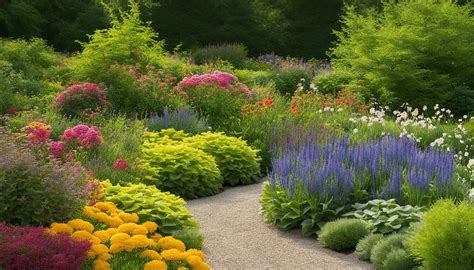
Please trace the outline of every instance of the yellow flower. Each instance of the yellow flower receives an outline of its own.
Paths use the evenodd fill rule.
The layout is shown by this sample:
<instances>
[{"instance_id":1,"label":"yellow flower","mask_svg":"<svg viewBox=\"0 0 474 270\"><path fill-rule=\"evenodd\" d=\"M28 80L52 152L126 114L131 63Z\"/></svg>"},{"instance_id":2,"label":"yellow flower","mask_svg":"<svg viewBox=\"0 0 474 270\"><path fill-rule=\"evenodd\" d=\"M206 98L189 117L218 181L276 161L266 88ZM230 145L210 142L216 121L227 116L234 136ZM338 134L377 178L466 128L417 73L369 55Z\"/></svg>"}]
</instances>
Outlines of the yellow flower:
<instances>
[{"instance_id":1,"label":"yellow flower","mask_svg":"<svg viewBox=\"0 0 474 270\"><path fill-rule=\"evenodd\" d=\"M134 223L138 222L139 218L137 214L135 213L130 214L128 213L120 213L119 216L124 222L132 222Z\"/></svg>"},{"instance_id":2,"label":"yellow flower","mask_svg":"<svg viewBox=\"0 0 474 270\"><path fill-rule=\"evenodd\" d=\"M100 230L93 233L93 235L97 237L101 240L102 243L106 242L110 239L110 235L107 231L103 230Z\"/></svg>"},{"instance_id":3,"label":"yellow flower","mask_svg":"<svg viewBox=\"0 0 474 270\"><path fill-rule=\"evenodd\" d=\"M131 233L134 235L146 235L148 232L147 228L145 228L145 227L141 225L137 225L137 226Z\"/></svg>"},{"instance_id":4,"label":"yellow flower","mask_svg":"<svg viewBox=\"0 0 474 270\"><path fill-rule=\"evenodd\" d=\"M211 268L207 263L203 262L198 265L192 268L194 270L211 270Z\"/></svg>"},{"instance_id":5,"label":"yellow flower","mask_svg":"<svg viewBox=\"0 0 474 270\"><path fill-rule=\"evenodd\" d=\"M199 256L191 255L186 258L186 260L190 266L191 265L194 269L194 267L199 265L199 264L203 263L203 261Z\"/></svg>"},{"instance_id":6,"label":"yellow flower","mask_svg":"<svg viewBox=\"0 0 474 270\"><path fill-rule=\"evenodd\" d=\"M115 243L111 245L109 249L111 253L116 254L114 253L118 253L124 250L125 250L125 245L122 243Z\"/></svg>"},{"instance_id":7,"label":"yellow flower","mask_svg":"<svg viewBox=\"0 0 474 270\"><path fill-rule=\"evenodd\" d=\"M105 213L99 212L100 213L95 213L93 217L92 218L101 222L106 223L111 217Z\"/></svg>"},{"instance_id":8,"label":"yellow flower","mask_svg":"<svg viewBox=\"0 0 474 270\"><path fill-rule=\"evenodd\" d=\"M94 266L94 270L107 270L111 269L111 268L110 264L106 261L102 260L95 260Z\"/></svg>"},{"instance_id":9,"label":"yellow flower","mask_svg":"<svg viewBox=\"0 0 474 270\"><path fill-rule=\"evenodd\" d=\"M158 243L160 244L161 250L174 249L180 250L181 251L185 251L185 244L181 241L174 238L170 236L167 236L160 239L159 239Z\"/></svg>"},{"instance_id":10,"label":"yellow flower","mask_svg":"<svg viewBox=\"0 0 474 270\"><path fill-rule=\"evenodd\" d=\"M128 252L134 251L133 250L138 247L136 247L136 241L132 240L133 239L129 239L123 242L122 243L124 247L124 250Z\"/></svg>"},{"instance_id":11,"label":"yellow flower","mask_svg":"<svg viewBox=\"0 0 474 270\"><path fill-rule=\"evenodd\" d=\"M201 258L203 261L205 258L205 254L200 250L194 249L190 249L186 251L190 257L192 255L197 256Z\"/></svg>"},{"instance_id":12,"label":"yellow flower","mask_svg":"<svg viewBox=\"0 0 474 270\"><path fill-rule=\"evenodd\" d=\"M162 258L160 254L157 251L153 250L144 250L140 255L140 257L153 259L154 260L161 260Z\"/></svg>"},{"instance_id":13,"label":"yellow flower","mask_svg":"<svg viewBox=\"0 0 474 270\"><path fill-rule=\"evenodd\" d=\"M72 237L78 240L88 240L93 243L96 244L100 244L100 239L94 236L88 232L87 231L79 230L81 231L77 231L72 234Z\"/></svg>"},{"instance_id":14,"label":"yellow flower","mask_svg":"<svg viewBox=\"0 0 474 270\"><path fill-rule=\"evenodd\" d=\"M107 261L110 259L111 259L112 256L108 253L102 253L104 254L100 254L97 258L98 260L102 260Z\"/></svg>"},{"instance_id":15,"label":"yellow flower","mask_svg":"<svg viewBox=\"0 0 474 270\"><path fill-rule=\"evenodd\" d=\"M109 228L105 231L108 232L110 236L112 236L118 233L118 229L116 228Z\"/></svg>"},{"instance_id":16,"label":"yellow flower","mask_svg":"<svg viewBox=\"0 0 474 270\"><path fill-rule=\"evenodd\" d=\"M158 243L159 239L163 238L162 237L162 235L158 233L154 233L150 238L157 243Z\"/></svg>"},{"instance_id":17,"label":"yellow flower","mask_svg":"<svg viewBox=\"0 0 474 270\"><path fill-rule=\"evenodd\" d=\"M53 223L51 226L50 232L53 234L57 234L62 233L72 234L73 232L73 228L72 228L68 225L64 223Z\"/></svg>"},{"instance_id":18,"label":"yellow flower","mask_svg":"<svg viewBox=\"0 0 474 270\"><path fill-rule=\"evenodd\" d=\"M85 205L83 212L83 214L91 218L95 219L96 214L99 212L100 212L100 210L94 207L86 206Z\"/></svg>"},{"instance_id":19,"label":"yellow flower","mask_svg":"<svg viewBox=\"0 0 474 270\"><path fill-rule=\"evenodd\" d=\"M188 268L183 266L181 266L176 269L178 270L188 270Z\"/></svg>"},{"instance_id":20,"label":"yellow flower","mask_svg":"<svg viewBox=\"0 0 474 270\"><path fill-rule=\"evenodd\" d=\"M112 228L116 228L123 224L124 223L120 218L119 216L114 216L116 217L107 217L109 218L105 221L103 222L106 224L110 227Z\"/></svg>"},{"instance_id":21,"label":"yellow flower","mask_svg":"<svg viewBox=\"0 0 474 270\"><path fill-rule=\"evenodd\" d=\"M93 206L99 209L103 212L111 213L119 211L118 210L114 203L108 202L98 202Z\"/></svg>"},{"instance_id":22,"label":"yellow flower","mask_svg":"<svg viewBox=\"0 0 474 270\"><path fill-rule=\"evenodd\" d=\"M119 232L126 233L131 233L138 225L134 223L126 223L121 225L117 228Z\"/></svg>"},{"instance_id":23,"label":"yellow flower","mask_svg":"<svg viewBox=\"0 0 474 270\"><path fill-rule=\"evenodd\" d=\"M161 255L163 259L168 260L183 260L187 258L188 256L188 254L179 250L175 249L168 249L170 250L165 250L161 252Z\"/></svg>"},{"instance_id":24,"label":"yellow flower","mask_svg":"<svg viewBox=\"0 0 474 270\"><path fill-rule=\"evenodd\" d=\"M158 260L152 260L154 261L147 262L144 266L144 270L167 270L168 268L165 262Z\"/></svg>"},{"instance_id":25,"label":"yellow flower","mask_svg":"<svg viewBox=\"0 0 474 270\"><path fill-rule=\"evenodd\" d=\"M116 233L118 234L114 234L110 239L111 244L120 243L125 241L129 239L130 239L130 235L129 235L125 233Z\"/></svg>"},{"instance_id":26,"label":"yellow flower","mask_svg":"<svg viewBox=\"0 0 474 270\"><path fill-rule=\"evenodd\" d=\"M138 248L143 248L148 246L152 246L156 243L150 239L149 239L144 235L135 235L130 238L130 241L133 241L134 246Z\"/></svg>"},{"instance_id":27,"label":"yellow flower","mask_svg":"<svg viewBox=\"0 0 474 270\"><path fill-rule=\"evenodd\" d=\"M95 255L99 255L104 254L109 252L109 251L108 247L102 244L94 244L93 246L92 244L91 250Z\"/></svg>"},{"instance_id":28,"label":"yellow flower","mask_svg":"<svg viewBox=\"0 0 474 270\"><path fill-rule=\"evenodd\" d=\"M90 223L86 221L79 219L72 219L74 220L70 220L67 224L71 227L77 230L83 230L88 232L91 233L94 231L94 226Z\"/></svg>"},{"instance_id":29,"label":"yellow flower","mask_svg":"<svg viewBox=\"0 0 474 270\"><path fill-rule=\"evenodd\" d=\"M149 233L155 232L157 230L158 226L155 222L154 222L149 221L145 222L141 225L143 226L147 229Z\"/></svg>"}]
</instances>

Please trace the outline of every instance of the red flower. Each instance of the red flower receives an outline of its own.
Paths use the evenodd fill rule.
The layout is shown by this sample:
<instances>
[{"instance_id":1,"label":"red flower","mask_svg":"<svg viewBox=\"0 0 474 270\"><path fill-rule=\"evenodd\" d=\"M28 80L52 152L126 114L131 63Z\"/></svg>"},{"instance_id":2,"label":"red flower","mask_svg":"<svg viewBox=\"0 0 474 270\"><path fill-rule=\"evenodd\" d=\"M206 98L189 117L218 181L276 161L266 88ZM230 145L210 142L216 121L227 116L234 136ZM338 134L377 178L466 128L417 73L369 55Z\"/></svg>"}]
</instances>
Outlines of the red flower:
<instances>
[{"instance_id":1,"label":"red flower","mask_svg":"<svg viewBox=\"0 0 474 270\"><path fill-rule=\"evenodd\" d=\"M9 107L8 105L7 112L10 114L15 114L17 111L16 107L12 105L10 105Z\"/></svg>"},{"instance_id":2,"label":"red flower","mask_svg":"<svg viewBox=\"0 0 474 270\"><path fill-rule=\"evenodd\" d=\"M263 106L264 102L262 101L258 101L258 105L261 106Z\"/></svg>"},{"instance_id":3,"label":"red flower","mask_svg":"<svg viewBox=\"0 0 474 270\"><path fill-rule=\"evenodd\" d=\"M368 106L363 104L364 105L360 105L359 108L359 110L364 111L366 111L368 108Z\"/></svg>"},{"instance_id":4,"label":"red flower","mask_svg":"<svg viewBox=\"0 0 474 270\"><path fill-rule=\"evenodd\" d=\"M113 165L113 168L117 170L126 170L130 167L129 166L126 160L120 159L118 159L118 161L117 159Z\"/></svg>"},{"instance_id":5,"label":"red flower","mask_svg":"<svg viewBox=\"0 0 474 270\"><path fill-rule=\"evenodd\" d=\"M269 98L268 97L265 101L265 105L269 106L270 105L273 103L273 100Z\"/></svg>"}]
</instances>

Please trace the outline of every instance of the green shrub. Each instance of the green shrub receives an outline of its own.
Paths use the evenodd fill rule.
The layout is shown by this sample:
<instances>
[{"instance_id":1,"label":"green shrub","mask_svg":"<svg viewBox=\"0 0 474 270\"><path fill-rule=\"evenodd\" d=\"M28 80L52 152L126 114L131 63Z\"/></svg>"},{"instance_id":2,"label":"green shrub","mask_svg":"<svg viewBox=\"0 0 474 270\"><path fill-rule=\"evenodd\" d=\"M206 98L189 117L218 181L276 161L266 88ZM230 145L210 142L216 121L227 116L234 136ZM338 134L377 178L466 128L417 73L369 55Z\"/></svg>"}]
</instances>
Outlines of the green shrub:
<instances>
[{"instance_id":1,"label":"green shrub","mask_svg":"<svg viewBox=\"0 0 474 270\"><path fill-rule=\"evenodd\" d=\"M258 179L260 172L259 158L257 154L258 152L247 145L246 141L239 138L227 136L222 133L207 132L185 139L184 141L197 148L202 150L208 154L212 155L215 159L225 183L226 184L233 186L240 184L248 184L255 183Z\"/></svg>"},{"instance_id":2,"label":"green shrub","mask_svg":"<svg viewBox=\"0 0 474 270\"><path fill-rule=\"evenodd\" d=\"M319 234L319 239L324 246L336 251L346 250L354 248L360 240L366 236L370 234L370 225L366 222L361 220L353 219L338 219L338 220L326 223L322 228Z\"/></svg>"},{"instance_id":3,"label":"green shrub","mask_svg":"<svg viewBox=\"0 0 474 270\"><path fill-rule=\"evenodd\" d=\"M378 232L379 233L386 234L407 229L411 224L421 220L423 213L423 207L413 206L409 205L401 206L396 203L395 199L385 200L375 199L377 200L372 200L364 204L357 203L353 205L354 211L344 214L345 217L361 219L367 221L372 224L374 233Z\"/></svg>"},{"instance_id":4,"label":"green shrub","mask_svg":"<svg viewBox=\"0 0 474 270\"><path fill-rule=\"evenodd\" d=\"M337 70L337 72L332 71L328 71L322 72L318 74L313 78L313 82L319 91L324 94L330 94L336 97L340 90L347 86L351 79L351 74L346 71L342 70Z\"/></svg>"},{"instance_id":5,"label":"green shrub","mask_svg":"<svg viewBox=\"0 0 474 270\"><path fill-rule=\"evenodd\" d=\"M373 248L382 238L383 240L383 235L381 234L370 234L365 237L361 239L358 243L356 247L355 253L360 260L370 260L370 256Z\"/></svg>"},{"instance_id":6,"label":"green shrub","mask_svg":"<svg viewBox=\"0 0 474 270\"><path fill-rule=\"evenodd\" d=\"M412 269L416 266L416 262L415 262L413 257L404 249L400 248L396 248L389 252L385 260L384 260L382 269L385 270L395 270L408 269Z\"/></svg>"},{"instance_id":7,"label":"green shrub","mask_svg":"<svg viewBox=\"0 0 474 270\"><path fill-rule=\"evenodd\" d=\"M339 43L331 52L336 73L341 70L352 74L350 85L359 87L369 99L372 95L386 102L392 102L395 106L407 102L419 108L425 105L432 106L438 103L445 108L449 105L457 115L470 112L474 106L474 80L472 76L474 72L474 47L470 44L474 43L474 21L472 5L458 5L452 1L386 1L381 12L373 10L360 14L353 8L348 8L347 13L342 19L343 26L341 31L337 32ZM457 98L461 92L464 98Z\"/></svg>"},{"instance_id":8,"label":"green shrub","mask_svg":"<svg viewBox=\"0 0 474 270\"><path fill-rule=\"evenodd\" d=\"M465 201L457 205L449 200L440 200L425 214L422 224L416 228L413 236L409 239L408 244L411 251L422 260L424 266L428 269L472 269L474 266L474 206Z\"/></svg>"},{"instance_id":9,"label":"green shrub","mask_svg":"<svg viewBox=\"0 0 474 270\"><path fill-rule=\"evenodd\" d=\"M385 238L381 239L378 243L373 246L372 251L370 257L371 262L373 262L378 269L382 269L385 261L392 250L399 249L404 249L404 243L409 237L405 234L392 234Z\"/></svg>"},{"instance_id":10,"label":"green shrub","mask_svg":"<svg viewBox=\"0 0 474 270\"><path fill-rule=\"evenodd\" d=\"M145 172L144 183L152 185L156 185L159 189L171 192L185 198L190 199L213 195L219 192L222 187L221 175L214 158L203 151L183 143L167 144L154 143L145 141L143 145L143 152L141 160Z\"/></svg>"},{"instance_id":11,"label":"green shrub","mask_svg":"<svg viewBox=\"0 0 474 270\"><path fill-rule=\"evenodd\" d=\"M212 45L205 47L196 49L192 51L192 56L195 62L200 65L218 60L222 60L227 61L236 67L242 67L244 64L247 57L247 48L242 44L222 44L220 45Z\"/></svg>"},{"instance_id":12,"label":"green shrub","mask_svg":"<svg viewBox=\"0 0 474 270\"><path fill-rule=\"evenodd\" d=\"M271 80L272 78L272 74L270 71L258 70L257 71L251 70L235 70L235 74L239 79L241 81L246 84L250 86L255 85L264 85L268 84Z\"/></svg>"},{"instance_id":13,"label":"green shrub","mask_svg":"<svg viewBox=\"0 0 474 270\"><path fill-rule=\"evenodd\" d=\"M183 106L174 110L175 111L171 111L166 107L164 110L162 115L153 114L146 122L147 129L151 131L159 131L163 129L167 129L172 128L176 130L181 130L185 132L193 134L197 134L205 131L209 129L209 126L206 118L201 118L195 114L193 110L187 106Z\"/></svg>"},{"instance_id":14,"label":"green shrub","mask_svg":"<svg viewBox=\"0 0 474 270\"><path fill-rule=\"evenodd\" d=\"M5 61L11 64L11 66L15 72L23 74L26 78L39 80L45 78L49 75L51 75L56 65L60 61L61 57L58 53L54 52L53 48L49 47L44 40L38 39L34 39L27 41L19 39L17 40L4 40L0 39L0 61Z\"/></svg>"},{"instance_id":15,"label":"green shrub","mask_svg":"<svg viewBox=\"0 0 474 270\"><path fill-rule=\"evenodd\" d=\"M305 69L299 68L293 68L291 69L282 69L274 71L272 78L275 83L276 89L281 95L291 97L294 93L298 87L298 84L302 82L306 90L311 82L311 77Z\"/></svg>"},{"instance_id":16,"label":"green shrub","mask_svg":"<svg viewBox=\"0 0 474 270\"><path fill-rule=\"evenodd\" d=\"M72 218L80 212L86 201L87 197L84 191L88 183L85 169L77 163L63 163L54 160L50 160L45 156L37 154L32 150L30 145L16 145L12 136L1 129L0 131L0 222L18 225L48 225L52 222L61 222Z\"/></svg>"},{"instance_id":17,"label":"green shrub","mask_svg":"<svg viewBox=\"0 0 474 270\"><path fill-rule=\"evenodd\" d=\"M118 185L114 186L104 181L106 189L106 200L114 203L122 210L128 213L137 213L141 222L152 221L158 223L158 231L165 235L171 235L180 230L197 229L200 227L197 222L193 220L192 215L186 207L186 202L177 196L168 192L163 192L152 186L147 186L143 184L133 184L122 186Z\"/></svg>"},{"instance_id":18,"label":"green shrub","mask_svg":"<svg viewBox=\"0 0 474 270\"><path fill-rule=\"evenodd\" d=\"M187 249L192 249L190 248L198 249L202 249L203 243L204 238L197 228L187 227L173 231L172 236L177 239L183 241Z\"/></svg>"}]
</instances>

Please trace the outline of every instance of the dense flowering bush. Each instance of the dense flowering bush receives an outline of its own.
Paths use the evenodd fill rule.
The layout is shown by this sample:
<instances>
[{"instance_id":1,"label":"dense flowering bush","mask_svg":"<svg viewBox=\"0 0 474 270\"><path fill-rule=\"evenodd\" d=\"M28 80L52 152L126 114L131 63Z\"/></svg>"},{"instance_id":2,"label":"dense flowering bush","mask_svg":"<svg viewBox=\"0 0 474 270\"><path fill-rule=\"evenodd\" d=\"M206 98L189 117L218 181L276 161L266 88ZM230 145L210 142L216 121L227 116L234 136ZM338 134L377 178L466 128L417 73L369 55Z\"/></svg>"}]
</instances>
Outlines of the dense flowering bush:
<instances>
[{"instance_id":1,"label":"dense flowering bush","mask_svg":"<svg viewBox=\"0 0 474 270\"><path fill-rule=\"evenodd\" d=\"M29 125L23 128L23 131L27 133L27 137L30 143L33 144L37 145L45 143L49 138L51 134L51 126L41 122L31 122Z\"/></svg>"},{"instance_id":2,"label":"dense flowering bush","mask_svg":"<svg viewBox=\"0 0 474 270\"><path fill-rule=\"evenodd\" d=\"M64 131L63 138L67 141L71 142L72 141L76 142L80 145L90 149L98 145L102 142L102 138L100 134L100 129L95 126L90 126L79 124L72 128L70 128Z\"/></svg>"},{"instance_id":3,"label":"dense flowering bush","mask_svg":"<svg viewBox=\"0 0 474 270\"><path fill-rule=\"evenodd\" d=\"M61 162L55 159L48 159L38 153L28 145L24 145L15 141L13 137L0 129L0 206L0 221L17 225L35 225L48 224L55 220L63 220L69 218L85 204L87 198L85 192L87 181L85 170L79 163L67 162Z\"/></svg>"},{"instance_id":4,"label":"dense flowering bush","mask_svg":"<svg viewBox=\"0 0 474 270\"><path fill-rule=\"evenodd\" d=\"M53 223L47 233L53 235L71 235L72 238L83 241L89 241L92 245L87 254L88 258L93 261L94 269L111 269L115 261L120 261L121 258L134 255L137 269L166 269L170 266L177 267L184 266L193 269L211 269L204 261L205 255L202 251L194 249L186 249L185 243L170 236L164 237L155 231L158 229L157 223L150 221L139 223L139 216L135 213L126 213L118 209L115 204L108 202L98 202L91 206L85 206L83 213L86 219L75 219L71 220L66 223Z\"/></svg>"},{"instance_id":5,"label":"dense flowering bush","mask_svg":"<svg viewBox=\"0 0 474 270\"><path fill-rule=\"evenodd\" d=\"M53 141L48 144L50 153L56 158L58 158L62 157L65 153L65 145L66 143L62 141Z\"/></svg>"},{"instance_id":6,"label":"dense flowering bush","mask_svg":"<svg viewBox=\"0 0 474 270\"><path fill-rule=\"evenodd\" d=\"M214 71L212 74L194 75L190 77L186 77L178 84L178 88L190 88L205 85L215 85L219 86L224 89L231 91L231 92L242 93L250 97L253 95L252 91L245 85L239 82L237 77L231 74L224 72L219 71Z\"/></svg>"},{"instance_id":7,"label":"dense flowering bush","mask_svg":"<svg viewBox=\"0 0 474 270\"><path fill-rule=\"evenodd\" d=\"M86 113L104 112L111 105L108 101L106 92L98 84L92 83L78 83L70 86L64 91L57 95L54 105L60 112L68 116L82 116Z\"/></svg>"},{"instance_id":8,"label":"dense flowering bush","mask_svg":"<svg viewBox=\"0 0 474 270\"><path fill-rule=\"evenodd\" d=\"M63 234L55 235L48 235L44 228L34 227L18 227L10 226L0 223L0 250L2 250L2 256L0 256L0 267L5 270L26 269L39 269L64 270L79 269L87 257L87 253L91 246L89 241L73 239L70 235Z\"/></svg>"}]
</instances>

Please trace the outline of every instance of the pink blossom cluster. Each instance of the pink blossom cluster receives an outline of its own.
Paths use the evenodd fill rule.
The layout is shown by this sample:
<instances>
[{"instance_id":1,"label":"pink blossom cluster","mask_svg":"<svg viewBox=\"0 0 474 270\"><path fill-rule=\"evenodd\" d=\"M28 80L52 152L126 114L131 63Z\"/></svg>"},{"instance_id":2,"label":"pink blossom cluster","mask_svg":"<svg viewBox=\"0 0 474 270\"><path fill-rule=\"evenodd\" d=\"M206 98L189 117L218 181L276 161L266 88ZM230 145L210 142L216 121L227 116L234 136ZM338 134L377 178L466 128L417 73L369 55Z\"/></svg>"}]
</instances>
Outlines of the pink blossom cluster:
<instances>
[{"instance_id":1,"label":"pink blossom cluster","mask_svg":"<svg viewBox=\"0 0 474 270\"><path fill-rule=\"evenodd\" d=\"M74 103L82 103L83 105L87 103L97 108L88 108L91 109L96 109L99 107L104 109L110 106L110 104L107 100L107 96L105 91L97 84L93 83L77 83L70 86L64 91L58 94L55 100L54 105L59 108L66 111L73 108L65 108L70 107L78 106Z\"/></svg>"},{"instance_id":2,"label":"pink blossom cluster","mask_svg":"<svg viewBox=\"0 0 474 270\"><path fill-rule=\"evenodd\" d=\"M64 155L65 143L64 141L53 141L48 144L50 153L55 157L58 158L62 157Z\"/></svg>"},{"instance_id":3,"label":"pink blossom cluster","mask_svg":"<svg viewBox=\"0 0 474 270\"><path fill-rule=\"evenodd\" d=\"M63 270L74 269L80 269L82 264L87 258L87 253L91 246L90 241L81 241L73 239L70 235L65 234L53 235L47 234L44 228L36 227L19 227L9 226L0 223L0 248L1 252L0 261L0 268L5 270L24 269L59 269Z\"/></svg>"},{"instance_id":4,"label":"pink blossom cluster","mask_svg":"<svg viewBox=\"0 0 474 270\"><path fill-rule=\"evenodd\" d=\"M217 85L228 90L236 92L242 92L249 96L253 95L252 94L251 90L246 86L238 81L237 77L231 74L225 72L217 71L212 72L214 73L208 74L198 75L194 75L190 77L186 77L178 84L178 88L189 87L193 87L206 84Z\"/></svg>"},{"instance_id":5,"label":"pink blossom cluster","mask_svg":"<svg viewBox=\"0 0 474 270\"><path fill-rule=\"evenodd\" d=\"M63 134L63 138L68 141L74 141L87 148L93 148L98 145L102 142L102 138L100 134L100 129L95 126L88 126L83 124L79 124L72 128L65 130Z\"/></svg>"},{"instance_id":6,"label":"pink blossom cluster","mask_svg":"<svg viewBox=\"0 0 474 270\"><path fill-rule=\"evenodd\" d=\"M120 159L118 159L118 161L117 159L113 165L113 168L117 170L126 170L130 167L129 166L126 160Z\"/></svg>"},{"instance_id":7,"label":"pink blossom cluster","mask_svg":"<svg viewBox=\"0 0 474 270\"><path fill-rule=\"evenodd\" d=\"M51 134L51 126L41 122L31 122L29 125L23 128L23 131L27 133L27 137L30 143L33 144L37 145L45 143L49 138Z\"/></svg>"}]
</instances>

